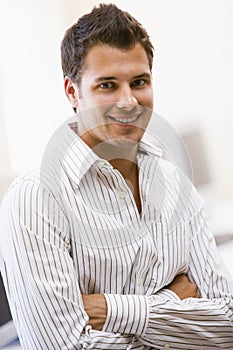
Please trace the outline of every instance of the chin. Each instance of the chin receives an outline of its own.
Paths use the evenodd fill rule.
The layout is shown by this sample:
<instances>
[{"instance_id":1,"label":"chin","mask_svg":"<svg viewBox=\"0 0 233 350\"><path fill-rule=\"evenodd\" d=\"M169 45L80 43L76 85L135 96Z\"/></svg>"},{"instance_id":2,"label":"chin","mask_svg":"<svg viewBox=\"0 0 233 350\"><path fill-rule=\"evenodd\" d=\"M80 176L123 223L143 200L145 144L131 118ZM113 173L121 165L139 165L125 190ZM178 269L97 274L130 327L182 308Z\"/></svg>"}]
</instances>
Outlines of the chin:
<instances>
[{"instance_id":1,"label":"chin","mask_svg":"<svg viewBox=\"0 0 233 350\"><path fill-rule=\"evenodd\" d=\"M134 135L126 135L128 136L123 136L117 137L113 139L110 139L106 142L114 146L123 149L127 148L128 149L136 146L141 141L142 135L138 136Z\"/></svg>"}]
</instances>

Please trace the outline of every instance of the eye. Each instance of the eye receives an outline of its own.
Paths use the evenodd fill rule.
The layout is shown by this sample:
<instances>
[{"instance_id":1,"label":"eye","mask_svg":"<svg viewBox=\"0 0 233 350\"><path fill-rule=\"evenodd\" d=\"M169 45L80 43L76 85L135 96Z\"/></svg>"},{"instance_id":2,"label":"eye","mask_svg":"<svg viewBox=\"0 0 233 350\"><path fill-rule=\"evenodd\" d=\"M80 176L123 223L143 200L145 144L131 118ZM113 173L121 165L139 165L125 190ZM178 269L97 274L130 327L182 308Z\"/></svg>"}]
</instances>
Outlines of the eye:
<instances>
[{"instance_id":1,"label":"eye","mask_svg":"<svg viewBox=\"0 0 233 350\"><path fill-rule=\"evenodd\" d=\"M114 83L112 82L103 82L105 83L101 83L99 86L100 88L105 90L110 89L114 87Z\"/></svg>"},{"instance_id":2,"label":"eye","mask_svg":"<svg viewBox=\"0 0 233 350\"><path fill-rule=\"evenodd\" d=\"M143 87L144 86L146 82L145 79L138 79L134 81L133 81L131 85L133 86L131 87Z\"/></svg>"}]
</instances>

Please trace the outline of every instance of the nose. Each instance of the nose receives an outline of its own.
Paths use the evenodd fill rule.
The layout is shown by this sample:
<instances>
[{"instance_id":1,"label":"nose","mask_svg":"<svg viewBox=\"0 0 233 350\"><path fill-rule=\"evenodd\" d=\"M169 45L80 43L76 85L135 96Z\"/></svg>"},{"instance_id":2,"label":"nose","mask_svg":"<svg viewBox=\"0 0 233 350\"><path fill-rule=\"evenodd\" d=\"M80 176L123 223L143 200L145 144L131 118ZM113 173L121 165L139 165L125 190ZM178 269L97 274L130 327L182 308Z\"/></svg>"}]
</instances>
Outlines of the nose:
<instances>
[{"instance_id":1,"label":"nose","mask_svg":"<svg viewBox=\"0 0 233 350\"><path fill-rule=\"evenodd\" d=\"M121 109L130 110L135 107L136 104L138 104L138 102L135 96L134 95L132 90L130 86L124 86L119 89L118 93L116 106Z\"/></svg>"}]
</instances>

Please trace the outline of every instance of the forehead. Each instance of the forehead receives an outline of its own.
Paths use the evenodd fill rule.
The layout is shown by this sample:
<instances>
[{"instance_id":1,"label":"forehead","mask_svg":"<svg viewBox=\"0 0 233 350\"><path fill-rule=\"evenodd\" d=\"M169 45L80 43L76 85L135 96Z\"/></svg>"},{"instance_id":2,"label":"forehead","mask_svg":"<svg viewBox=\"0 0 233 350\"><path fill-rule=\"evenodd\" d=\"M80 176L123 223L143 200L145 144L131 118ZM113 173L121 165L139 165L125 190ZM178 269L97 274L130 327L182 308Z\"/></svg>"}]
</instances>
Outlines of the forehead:
<instances>
[{"instance_id":1,"label":"forehead","mask_svg":"<svg viewBox=\"0 0 233 350\"><path fill-rule=\"evenodd\" d=\"M97 75L102 74L108 75L108 73L116 71L117 73L121 72L140 71L140 73L145 72L149 73L150 71L149 60L145 50L141 44L137 43L135 46L129 49L121 49L114 47L106 45L101 44L95 45L89 50L84 61L84 68L83 73L88 75L88 73Z\"/></svg>"}]
</instances>

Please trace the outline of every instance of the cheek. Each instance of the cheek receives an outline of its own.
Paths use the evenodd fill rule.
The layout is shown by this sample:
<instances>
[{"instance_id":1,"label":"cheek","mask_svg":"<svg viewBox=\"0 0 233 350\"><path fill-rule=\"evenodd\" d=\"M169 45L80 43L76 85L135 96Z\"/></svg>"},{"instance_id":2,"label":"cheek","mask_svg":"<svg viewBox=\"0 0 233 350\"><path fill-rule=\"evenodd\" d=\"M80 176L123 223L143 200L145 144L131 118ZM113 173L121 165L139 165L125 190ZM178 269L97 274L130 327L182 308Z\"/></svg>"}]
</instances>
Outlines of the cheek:
<instances>
[{"instance_id":1,"label":"cheek","mask_svg":"<svg viewBox=\"0 0 233 350\"><path fill-rule=\"evenodd\" d=\"M118 100L111 94L108 94L106 93L102 95L97 97L95 101L96 103L96 104L100 105L105 106L109 105L110 106ZM107 107L103 108L103 114L105 111L104 109L107 109Z\"/></svg>"},{"instance_id":2,"label":"cheek","mask_svg":"<svg viewBox=\"0 0 233 350\"><path fill-rule=\"evenodd\" d=\"M153 107L153 92L150 88L150 90L145 90L143 93L139 93L137 97L136 97L139 104L140 104L146 107L151 108Z\"/></svg>"}]
</instances>

